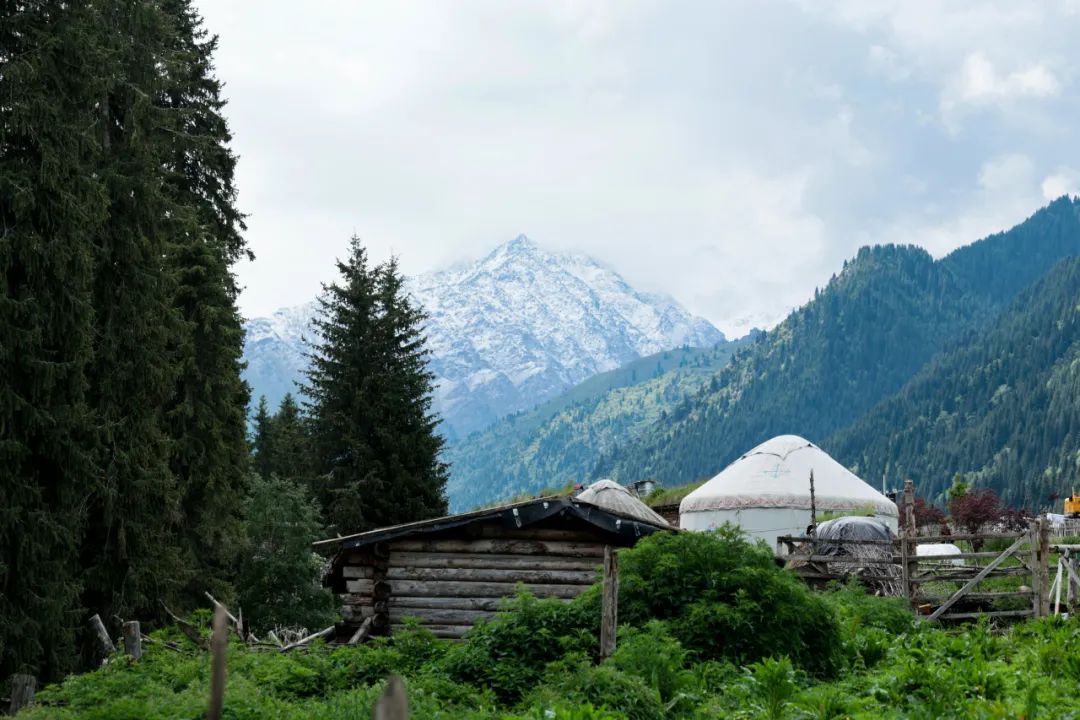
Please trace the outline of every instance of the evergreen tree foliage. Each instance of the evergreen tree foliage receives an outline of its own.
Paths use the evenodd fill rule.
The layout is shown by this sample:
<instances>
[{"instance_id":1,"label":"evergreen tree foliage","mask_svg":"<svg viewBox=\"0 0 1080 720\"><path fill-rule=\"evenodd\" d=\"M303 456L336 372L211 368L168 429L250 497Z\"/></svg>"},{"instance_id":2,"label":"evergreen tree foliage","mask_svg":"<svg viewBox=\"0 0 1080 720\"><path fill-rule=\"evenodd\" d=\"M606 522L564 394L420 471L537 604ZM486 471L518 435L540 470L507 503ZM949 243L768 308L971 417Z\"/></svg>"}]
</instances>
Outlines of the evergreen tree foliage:
<instances>
[{"instance_id":1,"label":"evergreen tree foliage","mask_svg":"<svg viewBox=\"0 0 1080 720\"><path fill-rule=\"evenodd\" d=\"M272 439L271 434L272 418L265 395L261 395L253 420L252 455L252 468L259 476L266 478L271 476L270 464Z\"/></svg>"},{"instance_id":2,"label":"evergreen tree foliage","mask_svg":"<svg viewBox=\"0 0 1080 720\"><path fill-rule=\"evenodd\" d=\"M443 440L435 433L436 421L430 411L433 376L428 372L422 330L423 314L408 297L395 261L372 268L358 237L351 238L348 259L337 263L341 281L323 287L315 328L317 337L305 390L311 414L313 464L317 472L316 489L327 523L343 534L444 514L446 469L439 456Z\"/></svg>"},{"instance_id":3,"label":"evergreen tree foliage","mask_svg":"<svg viewBox=\"0 0 1080 720\"><path fill-rule=\"evenodd\" d=\"M109 63L96 69L111 81L99 100L100 120L97 125L104 156L99 172L109 198L109 221L95 236L93 303L95 316L93 361L90 367L90 392L98 430L95 451L97 482L89 494L87 531L82 554L85 582L84 604L103 617L152 615L156 597L173 598L191 570L184 566L180 536L182 492L170 467L171 450L163 416L178 378L176 343L181 328L173 307L177 279L164 265L175 249L172 241L184 215L166 189L162 169L165 157L161 138L171 127L171 116L157 102L166 85L160 68L170 65L166 50L169 22L157 5L138 1L108 0L95 6Z\"/></svg>"},{"instance_id":4,"label":"evergreen tree foliage","mask_svg":"<svg viewBox=\"0 0 1080 720\"><path fill-rule=\"evenodd\" d=\"M15 3L7 6L0 28L0 258L0 677L28 671L53 679L71 667L82 579L76 562L83 519L83 498L95 474L87 443L93 428L86 395L93 315L90 300L93 239L106 217L107 199L93 169L99 160L94 105L102 84L92 71L102 60L91 11L57 2Z\"/></svg>"},{"instance_id":5,"label":"evergreen tree foliage","mask_svg":"<svg viewBox=\"0 0 1080 720\"><path fill-rule=\"evenodd\" d=\"M253 458L253 469L266 479L273 475L310 484L311 478L308 423L301 413L301 408L291 394L287 392L274 416L269 414L265 397L261 397L254 419Z\"/></svg>"},{"instance_id":6,"label":"evergreen tree foliage","mask_svg":"<svg viewBox=\"0 0 1080 720\"><path fill-rule=\"evenodd\" d=\"M250 479L251 493L244 507L246 534L243 561L238 579L239 605L249 626L259 633L278 626L322 628L336 621L334 596L320 584L324 560L312 552L311 543L318 539L322 529L317 505L307 496L306 489L292 481L274 476L265 479L255 476Z\"/></svg>"},{"instance_id":7,"label":"evergreen tree foliage","mask_svg":"<svg viewBox=\"0 0 1080 720\"><path fill-rule=\"evenodd\" d=\"M176 390L167 415L167 431L172 440L171 467L180 487L189 565L198 568L187 594L200 599L208 578L218 578L211 589L222 595L229 594L221 582L233 564L242 528L238 498L243 495L248 459L245 410L250 394L240 375L244 335L236 303L237 287L229 266L245 253L243 217L237 209L233 176L237 160L227 145L232 138L222 114L221 84L213 75L211 58L218 39L207 35L188 0L169 0L161 4L171 26L167 38L168 65L160 101L175 130L163 136L166 164L165 190L178 210L174 246L168 269L175 274L177 286L173 303L180 323L178 346Z\"/></svg>"},{"instance_id":8,"label":"evergreen tree foliage","mask_svg":"<svg viewBox=\"0 0 1080 720\"><path fill-rule=\"evenodd\" d=\"M1006 505L1033 511L1051 509L1061 512L1055 497L1068 495L1080 472L1080 299L1080 259L1066 259L1033 288L1021 294L1010 309L988 329L969 332L955 342L898 392L827 442L827 449L868 477L913 478L920 493L940 503L989 489L999 494Z\"/></svg>"}]
</instances>

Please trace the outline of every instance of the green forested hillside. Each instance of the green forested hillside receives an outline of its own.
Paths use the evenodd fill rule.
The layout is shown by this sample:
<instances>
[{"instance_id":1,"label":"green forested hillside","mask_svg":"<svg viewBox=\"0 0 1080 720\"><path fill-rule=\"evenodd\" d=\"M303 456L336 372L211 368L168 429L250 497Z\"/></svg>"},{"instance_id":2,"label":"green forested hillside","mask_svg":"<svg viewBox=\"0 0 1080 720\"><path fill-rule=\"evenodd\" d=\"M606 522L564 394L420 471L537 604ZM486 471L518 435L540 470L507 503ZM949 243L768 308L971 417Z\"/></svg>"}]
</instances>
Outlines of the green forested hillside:
<instances>
[{"instance_id":1,"label":"green forested hillside","mask_svg":"<svg viewBox=\"0 0 1080 720\"><path fill-rule=\"evenodd\" d=\"M616 370L597 375L531 411L515 414L447 449L446 458L452 468L448 491L454 509L463 509L514 495L589 479L600 454L652 422L663 418L690 394L698 391L745 341L734 341L709 349L682 348L642 358Z\"/></svg>"},{"instance_id":2,"label":"green forested hillside","mask_svg":"<svg viewBox=\"0 0 1080 720\"><path fill-rule=\"evenodd\" d=\"M1080 253L1080 219L1077 202L1062 197L1010 231L991 236L935 262L924 250L911 246L865 247L813 300L736 357L707 388L684 401L669 417L657 422L607 455L596 471L626 480L652 476L666 483L685 482L717 471L744 451L773 435L792 432L819 441L851 423L881 400L895 392L952 340L989 322L1023 289L1045 274L1060 258Z\"/></svg>"},{"instance_id":3,"label":"green forested hillside","mask_svg":"<svg viewBox=\"0 0 1080 720\"><path fill-rule=\"evenodd\" d=\"M941 497L957 472L977 484L994 488L1012 505L1033 510L1051 507L1051 495L1067 493L1080 477L1080 259L1065 259L1032 289L1021 294L1011 308L985 332L970 332L954 347L941 354L900 391L826 443L826 448L866 477L914 478L921 494L933 498Z\"/></svg>"}]
</instances>

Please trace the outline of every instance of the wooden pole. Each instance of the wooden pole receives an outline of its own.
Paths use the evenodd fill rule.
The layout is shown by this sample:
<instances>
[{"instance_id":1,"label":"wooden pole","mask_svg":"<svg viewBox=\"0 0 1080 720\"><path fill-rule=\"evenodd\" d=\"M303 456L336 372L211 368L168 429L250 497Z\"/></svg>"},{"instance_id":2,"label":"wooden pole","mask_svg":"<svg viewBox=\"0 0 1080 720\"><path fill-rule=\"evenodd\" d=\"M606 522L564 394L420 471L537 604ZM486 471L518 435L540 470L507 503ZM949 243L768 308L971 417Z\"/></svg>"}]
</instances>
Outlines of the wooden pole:
<instances>
[{"instance_id":1,"label":"wooden pole","mask_svg":"<svg viewBox=\"0 0 1080 720\"><path fill-rule=\"evenodd\" d=\"M816 536L816 527L817 523L816 512L816 503L814 479L814 474L811 468L809 479L810 491L811 529L811 537Z\"/></svg>"},{"instance_id":2,"label":"wooden pole","mask_svg":"<svg viewBox=\"0 0 1080 720\"><path fill-rule=\"evenodd\" d=\"M618 596L618 564L616 552L612 546L604 545L604 554L602 594L601 639L600 655L602 659L609 657L614 653L616 646L617 612Z\"/></svg>"},{"instance_id":3,"label":"wooden pole","mask_svg":"<svg viewBox=\"0 0 1080 720\"><path fill-rule=\"evenodd\" d=\"M94 614L89 621L92 629L97 637L102 654L107 657L115 653L116 649L98 613Z\"/></svg>"},{"instance_id":4,"label":"wooden pole","mask_svg":"<svg viewBox=\"0 0 1080 720\"><path fill-rule=\"evenodd\" d=\"M373 715L374 720L407 720L409 716L407 693L404 682L400 676L392 675L388 680L386 688L375 704Z\"/></svg>"},{"instance_id":5,"label":"wooden pole","mask_svg":"<svg viewBox=\"0 0 1080 720\"><path fill-rule=\"evenodd\" d=\"M36 679L33 675L25 674L15 674L11 676L10 682L11 692L9 710L9 715L15 715L21 710L32 705L34 695L36 688Z\"/></svg>"},{"instance_id":6,"label":"wooden pole","mask_svg":"<svg viewBox=\"0 0 1080 720\"><path fill-rule=\"evenodd\" d=\"M1041 617L1041 597L1043 590L1040 586L1041 574L1038 569L1039 557L1038 520L1034 520L1029 523L1028 540L1031 546L1030 553L1029 565L1032 575L1032 611L1035 618Z\"/></svg>"},{"instance_id":7,"label":"wooden pole","mask_svg":"<svg viewBox=\"0 0 1080 720\"><path fill-rule=\"evenodd\" d=\"M215 610L211 643L211 663L210 694L207 715L207 720L220 720L222 715L226 675L226 654L228 639L228 614L223 606L217 605Z\"/></svg>"},{"instance_id":8,"label":"wooden pole","mask_svg":"<svg viewBox=\"0 0 1080 720\"><path fill-rule=\"evenodd\" d=\"M906 479L904 483L901 518L902 522L901 531L901 544L902 578L904 589L904 595L910 606L914 606L915 596L915 590L913 580L917 570L917 549L915 537L916 531L914 516L914 492L912 480Z\"/></svg>"},{"instance_id":9,"label":"wooden pole","mask_svg":"<svg viewBox=\"0 0 1080 720\"><path fill-rule=\"evenodd\" d=\"M1040 561L1039 565L1040 579L1040 586L1044 589L1041 599L1041 616L1049 615L1050 596L1048 591L1049 585L1049 567L1050 547L1049 522L1045 516L1041 516L1038 521L1038 534Z\"/></svg>"},{"instance_id":10,"label":"wooden pole","mask_svg":"<svg viewBox=\"0 0 1080 720\"><path fill-rule=\"evenodd\" d=\"M140 622L136 621L128 621L123 624L123 637L126 654L134 660L140 659L142 655Z\"/></svg>"}]
</instances>

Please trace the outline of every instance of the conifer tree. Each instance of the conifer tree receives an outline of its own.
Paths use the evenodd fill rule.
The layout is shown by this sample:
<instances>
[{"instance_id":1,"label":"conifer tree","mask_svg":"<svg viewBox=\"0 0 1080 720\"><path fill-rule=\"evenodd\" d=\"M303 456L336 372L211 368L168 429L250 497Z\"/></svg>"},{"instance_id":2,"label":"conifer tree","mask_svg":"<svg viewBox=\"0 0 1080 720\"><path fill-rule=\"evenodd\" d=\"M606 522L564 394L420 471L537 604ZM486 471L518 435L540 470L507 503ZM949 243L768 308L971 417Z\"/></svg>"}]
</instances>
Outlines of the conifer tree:
<instances>
[{"instance_id":1,"label":"conifer tree","mask_svg":"<svg viewBox=\"0 0 1080 720\"><path fill-rule=\"evenodd\" d=\"M300 407L290 392L283 399L276 414L272 417L272 444L270 450L270 472L284 478L288 478L301 483L308 487L310 483L309 437L305 419L302 415Z\"/></svg>"},{"instance_id":2,"label":"conifer tree","mask_svg":"<svg viewBox=\"0 0 1080 720\"><path fill-rule=\"evenodd\" d=\"M175 250L171 241L184 215L165 187L162 168L165 157L163 137L171 128L171 116L158 102L165 85L161 69L167 58L169 23L155 3L104 0L94 5L109 62L94 69L111 84L99 99L100 120L97 125L103 157L98 171L108 195L109 222L96 234L93 291L95 347L89 378L97 432L95 452L97 481L90 494L82 558L85 575L84 604L110 621L114 615L145 617L156 611L155 599L174 597L188 575L178 531L181 521L180 491L170 466L170 445L163 412L172 398L178 375L175 348L180 326L172 304L176 295L175 275L166 271L164 260Z\"/></svg>"},{"instance_id":3,"label":"conifer tree","mask_svg":"<svg viewBox=\"0 0 1080 720\"><path fill-rule=\"evenodd\" d=\"M86 448L92 425L86 404L86 373L92 350L90 289L94 235L107 216L105 196L93 169L97 161L94 103L101 87L91 70L101 63L93 14L84 7L42 2L10 5L0 26L0 222L3 231L0 240L0 678L15 672L30 672L51 680L71 668L81 586L77 563L84 491L93 480L92 459Z\"/></svg>"},{"instance_id":4,"label":"conifer tree","mask_svg":"<svg viewBox=\"0 0 1080 720\"><path fill-rule=\"evenodd\" d=\"M305 394L310 398L313 463L319 473L314 483L327 523L344 533L444 514L446 469L439 459L441 440L434 433L435 422L430 413L432 378L427 369L421 326L423 315L407 298L395 261L372 269L358 237L351 238L348 259L337 263L341 281L323 287L316 324L317 346L312 355Z\"/></svg>"},{"instance_id":5,"label":"conifer tree","mask_svg":"<svg viewBox=\"0 0 1080 720\"><path fill-rule=\"evenodd\" d=\"M261 395L259 401L253 421L252 454L252 468L259 475L265 479L271 476L272 420L265 395Z\"/></svg>"},{"instance_id":6,"label":"conifer tree","mask_svg":"<svg viewBox=\"0 0 1080 720\"><path fill-rule=\"evenodd\" d=\"M177 282L173 305L181 321L177 341L178 376L165 427L172 440L171 467L181 491L181 508L190 564L198 568L188 596L200 599L207 583L218 593L229 594L224 582L231 569L242 538L240 498L244 495L247 474L246 409L250 392L241 378L243 330L236 304L237 288L230 265L246 252L243 216L237 208L234 175L236 160L228 145L231 136L222 113L221 83L213 76L212 57L218 39L207 34L189 0L166 0L160 4L169 23L167 64L160 101L176 131L163 136L166 159L165 191L178 210L169 268Z\"/></svg>"}]
</instances>

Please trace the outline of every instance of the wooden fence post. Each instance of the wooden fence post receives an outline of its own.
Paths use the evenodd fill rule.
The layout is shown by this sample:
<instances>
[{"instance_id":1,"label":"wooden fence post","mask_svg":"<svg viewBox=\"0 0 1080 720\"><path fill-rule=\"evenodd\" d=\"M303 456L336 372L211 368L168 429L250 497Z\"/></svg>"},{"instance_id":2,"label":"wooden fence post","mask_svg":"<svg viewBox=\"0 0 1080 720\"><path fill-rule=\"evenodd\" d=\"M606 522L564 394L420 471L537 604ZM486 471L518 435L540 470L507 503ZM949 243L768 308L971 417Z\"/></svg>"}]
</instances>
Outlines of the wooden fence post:
<instances>
[{"instance_id":1,"label":"wooden fence post","mask_svg":"<svg viewBox=\"0 0 1080 720\"><path fill-rule=\"evenodd\" d=\"M106 658L114 653L116 649L101 619L99 614L95 614L90 618L89 622L98 640L102 653Z\"/></svg>"},{"instance_id":2,"label":"wooden fence post","mask_svg":"<svg viewBox=\"0 0 1080 720\"><path fill-rule=\"evenodd\" d=\"M404 683L400 676L394 675L389 678L386 688L375 704L373 715L374 720L407 720L409 716L407 693Z\"/></svg>"},{"instance_id":3,"label":"wooden fence post","mask_svg":"<svg viewBox=\"0 0 1080 720\"><path fill-rule=\"evenodd\" d=\"M914 577L917 571L917 562L916 529L914 515L914 492L912 479L905 479L904 486L901 513L901 548L902 578L904 589L904 595L910 607L914 607L915 596L914 585Z\"/></svg>"},{"instance_id":4,"label":"wooden fence post","mask_svg":"<svg viewBox=\"0 0 1080 720\"><path fill-rule=\"evenodd\" d=\"M225 664L228 639L228 615L223 606L218 605L215 610L211 643L211 663L210 694L207 715L207 720L220 720L222 713L226 674Z\"/></svg>"},{"instance_id":5,"label":"wooden fence post","mask_svg":"<svg viewBox=\"0 0 1080 720\"><path fill-rule=\"evenodd\" d=\"M1049 525L1045 516L1040 516L1036 522L1038 557L1038 563L1035 570L1039 575L1039 584L1040 592L1038 596L1039 610L1035 617L1043 617L1049 615L1050 600L1049 595Z\"/></svg>"},{"instance_id":6,"label":"wooden fence post","mask_svg":"<svg viewBox=\"0 0 1080 720\"><path fill-rule=\"evenodd\" d=\"M125 650L126 654L134 660L140 659L142 655L140 621L128 621L123 624L123 635Z\"/></svg>"},{"instance_id":7,"label":"wooden fence post","mask_svg":"<svg viewBox=\"0 0 1080 720\"><path fill-rule=\"evenodd\" d=\"M604 545L604 556L602 594L602 607L600 649L601 658L608 658L614 653L616 645L618 591L618 563L617 556L613 547L609 545Z\"/></svg>"},{"instance_id":8,"label":"wooden fence post","mask_svg":"<svg viewBox=\"0 0 1080 720\"><path fill-rule=\"evenodd\" d=\"M15 674L11 676L10 682L11 692L9 710L9 715L14 715L23 709L32 705L34 695L36 688L36 677L26 674Z\"/></svg>"}]
</instances>

